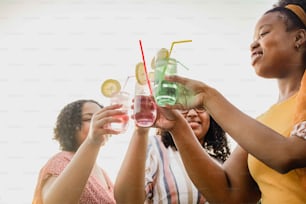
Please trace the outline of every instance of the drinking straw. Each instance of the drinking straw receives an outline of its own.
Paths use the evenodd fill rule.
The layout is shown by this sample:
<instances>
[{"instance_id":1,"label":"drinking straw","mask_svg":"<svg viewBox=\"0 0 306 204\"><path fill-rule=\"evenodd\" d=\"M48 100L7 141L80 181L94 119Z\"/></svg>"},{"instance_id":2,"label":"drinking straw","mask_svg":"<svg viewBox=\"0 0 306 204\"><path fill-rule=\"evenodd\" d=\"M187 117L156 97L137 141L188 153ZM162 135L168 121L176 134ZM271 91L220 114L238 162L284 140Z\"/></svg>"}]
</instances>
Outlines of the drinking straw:
<instances>
[{"instance_id":1,"label":"drinking straw","mask_svg":"<svg viewBox=\"0 0 306 204\"><path fill-rule=\"evenodd\" d=\"M179 43L183 43L192 42L192 40L182 40L180 41L173 41L171 45L171 47L169 53L169 59L174 45ZM177 63L178 63L186 69L188 70L190 69L181 63L182 62L177 61ZM167 67L168 66L164 67L163 71L162 72L162 77L164 77Z\"/></svg>"},{"instance_id":2,"label":"drinking straw","mask_svg":"<svg viewBox=\"0 0 306 204\"><path fill-rule=\"evenodd\" d=\"M181 65L181 66L187 70L189 70L189 68L185 66L185 65L180 62L176 60L177 63Z\"/></svg>"},{"instance_id":3,"label":"drinking straw","mask_svg":"<svg viewBox=\"0 0 306 204\"><path fill-rule=\"evenodd\" d=\"M174 44L183 43L192 42L192 40L182 40L180 41L176 41L172 42L171 47L169 53L169 55L170 57Z\"/></svg>"},{"instance_id":4,"label":"drinking straw","mask_svg":"<svg viewBox=\"0 0 306 204\"><path fill-rule=\"evenodd\" d=\"M153 95L153 93L150 81L147 70L145 60L143 49L141 40L139 40L139 42L141 50L142 56L144 67L145 74L147 83L148 83L149 91L150 89L150 94Z\"/></svg>"},{"instance_id":5,"label":"drinking straw","mask_svg":"<svg viewBox=\"0 0 306 204\"><path fill-rule=\"evenodd\" d=\"M125 90L128 80L132 77L133 77L135 76L131 75L127 77L124 84L123 89L124 90Z\"/></svg>"},{"instance_id":6,"label":"drinking straw","mask_svg":"<svg viewBox=\"0 0 306 204\"><path fill-rule=\"evenodd\" d=\"M171 45L171 47L169 53L169 59L174 45L179 43L183 43L192 42L192 40L182 40L180 41L173 41ZM164 78L167 67L166 65L163 70L161 75L162 77L163 78ZM178 63L186 69L188 70L190 69L178 61L176 62ZM161 85L161 81L159 81L158 87L162 86Z\"/></svg>"}]
</instances>

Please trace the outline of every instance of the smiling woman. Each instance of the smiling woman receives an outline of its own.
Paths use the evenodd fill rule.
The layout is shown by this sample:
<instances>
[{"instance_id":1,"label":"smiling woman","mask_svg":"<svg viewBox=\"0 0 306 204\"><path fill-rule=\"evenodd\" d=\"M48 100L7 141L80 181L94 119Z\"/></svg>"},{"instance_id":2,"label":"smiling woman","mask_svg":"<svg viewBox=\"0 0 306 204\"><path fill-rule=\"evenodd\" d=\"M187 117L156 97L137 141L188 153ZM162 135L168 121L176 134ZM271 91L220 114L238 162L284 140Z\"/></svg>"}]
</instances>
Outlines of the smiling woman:
<instances>
[{"instance_id":1,"label":"smiling woman","mask_svg":"<svg viewBox=\"0 0 306 204\"><path fill-rule=\"evenodd\" d=\"M171 55L183 62L190 70L179 74L209 81L216 86L238 106L254 117L261 113L277 96L273 81L254 79L247 47L252 38L251 30L258 15L274 2L274 0L221 0L217 1L205 0L165 0L161 1L139 0L112 1L108 0L26 0L1 0L0 5L0 88L1 96L0 119L0 159L1 163L0 176L0 203L30 203L35 187L40 169L50 157L59 152L58 143L52 139L53 126L57 115L63 105L81 98L91 98L103 104L109 104L109 99L101 95L99 88L104 80L115 77L123 81L127 76L134 75L135 64L142 60L138 42L142 39L145 56L149 63L157 50L163 47L170 48L173 41L191 38L192 43L180 44L178 49L174 48ZM129 142L133 126L131 125L126 134L110 138L107 144L101 149L96 162L107 171L111 180L115 180ZM133 94L134 88L133 83L128 83L126 90ZM235 147L235 142L230 140L231 147Z\"/></svg>"},{"instance_id":2,"label":"smiling woman","mask_svg":"<svg viewBox=\"0 0 306 204\"><path fill-rule=\"evenodd\" d=\"M196 138L202 151L208 154L217 163L223 164L230 155L230 149L226 135L224 131L207 112L203 107L198 106L194 108L177 111L175 115L171 120L161 114L163 114L162 108L158 108L159 115L156 120L154 126L159 128L156 134L148 136L149 129L142 127L136 125L127 152L117 176L114 192L117 203L190 203L202 204L207 203L206 198L187 176L185 168L180 155L180 151L177 147L174 141L175 134L173 130L180 126L182 132L186 132L186 129L191 130L190 139Z\"/></svg>"},{"instance_id":3,"label":"smiling woman","mask_svg":"<svg viewBox=\"0 0 306 204\"><path fill-rule=\"evenodd\" d=\"M171 127L173 138L182 158L185 167L191 179L208 201L214 203L254 203L260 200L264 204L276 203L281 204L293 203L298 204L306 203L305 183L306 177L306 144L305 115L306 105L305 100L306 60L306 0L280 0L276 5L261 16L255 26L254 41L250 46L253 67L258 75L265 78L273 78L277 80L279 96L276 103L272 104L268 110L255 119L242 112L228 101L219 91L203 82L180 76L168 76L166 80L179 83L195 93L195 99L186 105L176 104L172 108L188 109L203 106L217 122L238 144L234 151L223 165L218 165L202 151L191 132L185 131L183 125L176 129ZM172 117L167 120L173 121Z\"/></svg>"}]
</instances>

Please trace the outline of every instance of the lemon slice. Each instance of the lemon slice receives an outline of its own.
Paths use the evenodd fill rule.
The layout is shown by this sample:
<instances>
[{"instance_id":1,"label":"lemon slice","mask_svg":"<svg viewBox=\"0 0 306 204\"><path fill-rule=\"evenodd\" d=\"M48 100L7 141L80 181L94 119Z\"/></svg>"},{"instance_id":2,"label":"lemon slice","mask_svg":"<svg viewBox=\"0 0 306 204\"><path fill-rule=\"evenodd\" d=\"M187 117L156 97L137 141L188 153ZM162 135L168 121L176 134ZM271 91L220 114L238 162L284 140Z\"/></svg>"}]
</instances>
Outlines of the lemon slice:
<instances>
[{"instance_id":1,"label":"lemon slice","mask_svg":"<svg viewBox=\"0 0 306 204\"><path fill-rule=\"evenodd\" d=\"M156 61L154 56L151 61L151 69L155 69L156 65Z\"/></svg>"},{"instance_id":2,"label":"lemon slice","mask_svg":"<svg viewBox=\"0 0 306 204\"><path fill-rule=\"evenodd\" d=\"M158 60L167 59L169 58L169 52L166 48L162 48L158 51L156 61Z\"/></svg>"},{"instance_id":3,"label":"lemon slice","mask_svg":"<svg viewBox=\"0 0 306 204\"><path fill-rule=\"evenodd\" d=\"M146 82L146 77L145 73L144 64L141 62L137 64L135 70L135 74L137 82L141 85L144 85Z\"/></svg>"},{"instance_id":4,"label":"lemon slice","mask_svg":"<svg viewBox=\"0 0 306 204\"><path fill-rule=\"evenodd\" d=\"M168 59L170 54L169 55L169 51L165 48L161 48L156 55L151 61L151 68L154 69L156 68L156 65L157 61L163 60L167 60Z\"/></svg>"},{"instance_id":5,"label":"lemon slice","mask_svg":"<svg viewBox=\"0 0 306 204\"><path fill-rule=\"evenodd\" d=\"M149 72L149 78L152 83L154 80L154 72L150 71L152 72Z\"/></svg>"},{"instance_id":6,"label":"lemon slice","mask_svg":"<svg viewBox=\"0 0 306 204\"><path fill-rule=\"evenodd\" d=\"M101 86L101 93L106 97L110 97L117 93L121 90L121 86L119 82L120 81L118 81L114 79L108 79L106 80L105 80Z\"/></svg>"}]
</instances>

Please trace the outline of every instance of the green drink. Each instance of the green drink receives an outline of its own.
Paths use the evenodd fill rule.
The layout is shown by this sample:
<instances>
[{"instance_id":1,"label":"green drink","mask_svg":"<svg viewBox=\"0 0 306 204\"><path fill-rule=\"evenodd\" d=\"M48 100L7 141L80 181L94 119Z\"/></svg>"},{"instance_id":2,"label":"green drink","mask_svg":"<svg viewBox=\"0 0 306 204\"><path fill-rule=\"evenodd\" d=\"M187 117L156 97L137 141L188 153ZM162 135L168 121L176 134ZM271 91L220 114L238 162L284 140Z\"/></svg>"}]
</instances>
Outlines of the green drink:
<instances>
[{"instance_id":1,"label":"green drink","mask_svg":"<svg viewBox=\"0 0 306 204\"><path fill-rule=\"evenodd\" d=\"M173 75L177 74L177 63L175 59L171 58L167 58L167 59L158 60L156 63L154 78L154 95L157 105L161 106L165 106L166 104L173 105L175 104L177 99L178 93L178 87L176 83L170 82L164 80L165 75Z\"/></svg>"}]
</instances>

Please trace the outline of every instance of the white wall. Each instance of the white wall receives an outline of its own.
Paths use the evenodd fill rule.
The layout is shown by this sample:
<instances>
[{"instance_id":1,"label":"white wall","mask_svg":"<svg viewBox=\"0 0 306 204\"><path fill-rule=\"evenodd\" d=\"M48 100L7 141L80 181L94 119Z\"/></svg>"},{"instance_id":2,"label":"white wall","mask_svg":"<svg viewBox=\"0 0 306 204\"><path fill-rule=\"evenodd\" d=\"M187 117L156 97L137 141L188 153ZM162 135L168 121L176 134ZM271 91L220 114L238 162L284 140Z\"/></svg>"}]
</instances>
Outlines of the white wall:
<instances>
[{"instance_id":1,"label":"white wall","mask_svg":"<svg viewBox=\"0 0 306 204\"><path fill-rule=\"evenodd\" d=\"M258 78L250 65L249 45L252 40L254 23L265 10L269 9L275 1L269 0L221 0L217 1L199 0L153 0L128 0L124 1L108 0L0 0L0 91L1 95L0 118L0 163L0 204L30 203L39 170L49 157L58 151L58 146L51 138L56 117L60 109L67 103L80 98L93 98L106 105L109 101L100 94L100 85L106 78L114 78L124 81L127 75L134 75L134 67L142 59L138 40L142 39L147 65L159 48L170 48L171 42L176 40L191 39L192 43L175 45L172 55L191 69L188 73L181 71L181 74L204 81L220 90L231 102L250 115L255 117L276 101L277 91L275 81ZM99 157L99 164L104 167L114 181L128 143L133 124L131 124L127 134L113 137L101 151ZM127 87L132 93L134 84L132 79Z\"/></svg>"}]
</instances>

